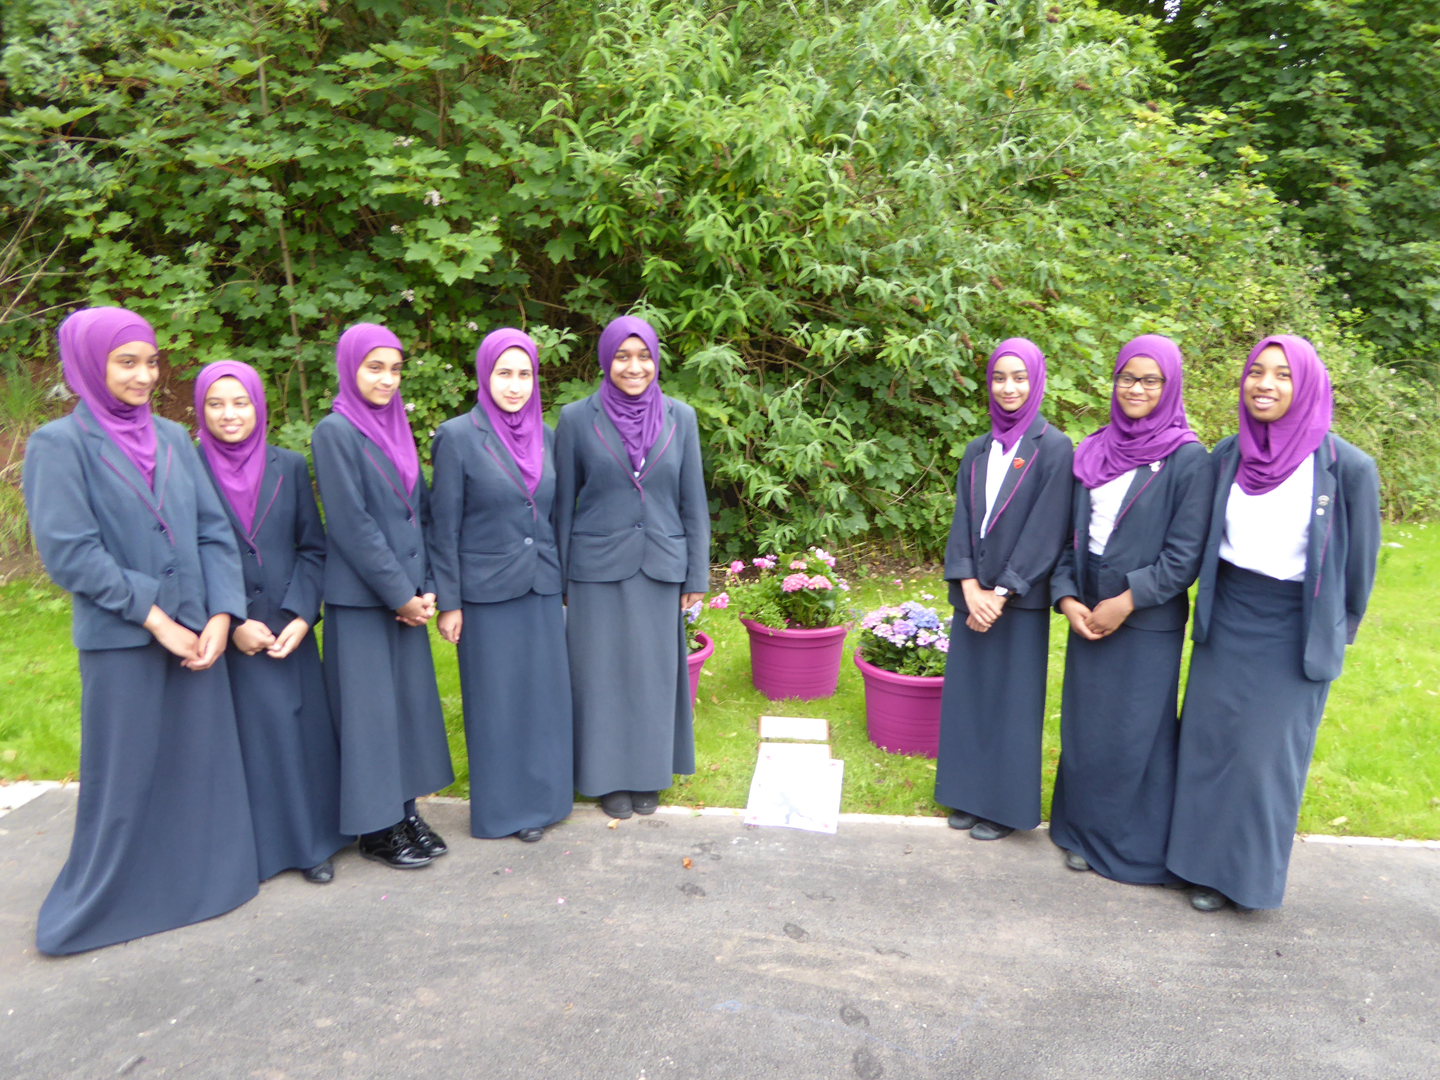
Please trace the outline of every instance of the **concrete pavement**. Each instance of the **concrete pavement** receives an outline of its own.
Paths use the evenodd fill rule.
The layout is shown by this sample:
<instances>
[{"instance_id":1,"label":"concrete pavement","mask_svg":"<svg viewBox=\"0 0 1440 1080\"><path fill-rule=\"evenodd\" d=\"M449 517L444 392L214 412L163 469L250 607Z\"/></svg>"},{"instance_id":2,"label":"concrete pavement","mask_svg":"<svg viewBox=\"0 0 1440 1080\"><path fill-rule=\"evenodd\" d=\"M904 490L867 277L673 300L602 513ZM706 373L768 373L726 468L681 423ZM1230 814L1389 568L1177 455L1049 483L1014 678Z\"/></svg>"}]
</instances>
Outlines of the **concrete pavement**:
<instances>
[{"instance_id":1,"label":"concrete pavement","mask_svg":"<svg viewBox=\"0 0 1440 1080\"><path fill-rule=\"evenodd\" d=\"M535 845L468 839L464 805L434 804L425 813L452 844L452 853L421 872L397 872L343 853L332 886L312 886L292 872L264 885L258 899L224 918L74 958L41 958L33 949L34 916L69 847L74 791L51 792L0 820L0 1077L15 1080L80 1077L443 1078L937 1078L1437 1078L1440 1066L1440 851L1298 843L1285 908L1273 913L1200 915L1176 892L1117 884L1065 870L1043 830L984 845L942 827L846 822L837 837L747 828L735 819L664 814L608 827L599 812L585 807Z\"/></svg>"}]
</instances>

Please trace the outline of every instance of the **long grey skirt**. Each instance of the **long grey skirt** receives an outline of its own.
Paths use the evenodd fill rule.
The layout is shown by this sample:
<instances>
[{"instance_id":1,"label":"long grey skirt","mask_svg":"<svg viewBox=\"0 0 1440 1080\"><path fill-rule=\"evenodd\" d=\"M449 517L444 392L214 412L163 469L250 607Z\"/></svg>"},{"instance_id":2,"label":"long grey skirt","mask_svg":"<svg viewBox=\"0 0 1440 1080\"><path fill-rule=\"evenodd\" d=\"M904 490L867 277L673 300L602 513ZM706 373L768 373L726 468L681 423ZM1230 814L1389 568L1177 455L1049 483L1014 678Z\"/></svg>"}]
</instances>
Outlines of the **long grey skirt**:
<instances>
[{"instance_id":1,"label":"long grey skirt","mask_svg":"<svg viewBox=\"0 0 1440 1080\"><path fill-rule=\"evenodd\" d=\"M1050 838L1063 849L1081 854L1095 871L1112 880L1137 884L1159 884L1174 880L1164 867L1175 781L1178 682L1183 646L1183 628L1163 632L1122 626L1101 641L1090 641L1071 631L1068 637L1061 719L1062 746L1052 804Z\"/></svg>"},{"instance_id":2,"label":"long grey skirt","mask_svg":"<svg viewBox=\"0 0 1440 1080\"><path fill-rule=\"evenodd\" d=\"M339 832L340 793L339 748L315 635L309 632L288 658L277 660L260 653L249 657L235 650L227 654L256 842L261 881L284 870L316 866L354 839Z\"/></svg>"},{"instance_id":3,"label":"long grey skirt","mask_svg":"<svg viewBox=\"0 0 1440 1080\"><path fill-rule=\"evenodd\" d=\"M1009 609L983 634L964 626L965 612L956 610L942 694L935 800L941 804L1016 829L1033 829L1040 824L1041 749L1048 655L1049 610Z\"/></svg>"},{"instance_id":4,"label":"long grey skirt","mask_svg":"<svg viewBox=\"0 0 1440 1080\"><path fill-rule=\"evenodd\" d=\"M583 795L596 797L615 791L658 791L671 787L674 774L694 773L693 721L679 583L656 583L641 572L623 581L602 583L570 582L568 586L567 638L574 709L575 787Z\"/></svg>"},{"instance_id":5,"label":"long grey skirt","mask_svg":"<svg viewBox=\"0 0 1440 1080\"><path fill-rule=\"evenodd\" d=\"M259 881L254 840L225 655L206 671L193 672L156 642L143 647L79 652L82 687L80 783L76 824L68 859L40 909L36 939L40 952L57 955L76 953L195 923L229 911L256 895Z\"/></svg>"},{"instance_id":6,"label":"long grey skirt","mask_svg":"<svg viewBox=\"0 0 1440 1080\"><path fill-rule=\"evenodd\" d=\"M1279 581L1220 562L1208 640L1194 646L1181 721L1175 799L1167 856L1167 868L1184 880L1215 889L1242 906L1271 909L1281 905L1304 785L1330 683L1308 680L1303 673L1302 583Z\"/></svg>"},{"instance_id":7,"label":"long grey skirt","mask_svg":"<svg viewBox=\"0 0 1440 1080\"><path fill-rule=\"evenodd\" d=\"M324 674L340 742L340 830L346 834L359 835L388 828L403 819L405 801L445 788L455 780L426 627L405 627L389 609L326 605L324 621Z\"/></svg>"},{"instance_id":8,"label":"long grey skirt","mask_svg":"<svg viewBox=\"0 0 1440 1080\"><path fill-rule=\"evenodd\" d=\"M470 773L470 815L472 836L483 838L506 837L524 828L543 827L565 818L572 811L574 774L572 698L565 630L565 614L559 594L541 596L532 591L518 598L496 603L464 603L462 632L457 648Z\"/></svg>"}]
</instances>

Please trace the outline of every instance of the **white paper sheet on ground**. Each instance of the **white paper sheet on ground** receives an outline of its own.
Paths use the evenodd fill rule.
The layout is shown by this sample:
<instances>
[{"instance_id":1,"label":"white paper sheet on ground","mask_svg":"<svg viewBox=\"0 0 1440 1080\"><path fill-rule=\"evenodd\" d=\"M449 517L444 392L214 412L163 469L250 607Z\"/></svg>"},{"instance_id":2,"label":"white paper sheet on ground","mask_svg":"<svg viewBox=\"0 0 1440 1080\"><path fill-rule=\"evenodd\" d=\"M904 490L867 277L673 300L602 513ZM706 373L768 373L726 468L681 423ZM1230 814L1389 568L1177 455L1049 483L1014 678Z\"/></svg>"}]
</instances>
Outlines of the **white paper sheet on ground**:
<instances>
[{"instance_id":1,"label":"white paper sheet on ground","mask_svg":"<svg viewBox=\"0 0 1440 1080\"><path fill-rule=\"evenodd\" d=\"M824 742L828 741L828 723L825 719L811 718L785 717L761 715L759 736L763 739L788 739Z\"/></svg>"},{"instance_id":2,"label":"white paper sheet on ground","mask_svg":"<svg viewBox=\"0 0 1440 1080\"><path fill-rule=\"evenodd\" d=\"M763 742L758 749L761 754L768 753L772 756L788 762L797 760L826 762L830 759L830 745L826 743L785 743Z\"/></svg>"},{"instance_id":3,"label":"white paper sheet on ground","mask_svg":"<svg viewBox=\"0 0 1440 1080\"><path fill-rule=\"evenodd\" d=\"M786 827L831 834L837 833L843 778L843 761L827 758L821 760L817 754L801 755L761 750L750 789L744 822L751 825Z\"/></svg>"}]
</instances>

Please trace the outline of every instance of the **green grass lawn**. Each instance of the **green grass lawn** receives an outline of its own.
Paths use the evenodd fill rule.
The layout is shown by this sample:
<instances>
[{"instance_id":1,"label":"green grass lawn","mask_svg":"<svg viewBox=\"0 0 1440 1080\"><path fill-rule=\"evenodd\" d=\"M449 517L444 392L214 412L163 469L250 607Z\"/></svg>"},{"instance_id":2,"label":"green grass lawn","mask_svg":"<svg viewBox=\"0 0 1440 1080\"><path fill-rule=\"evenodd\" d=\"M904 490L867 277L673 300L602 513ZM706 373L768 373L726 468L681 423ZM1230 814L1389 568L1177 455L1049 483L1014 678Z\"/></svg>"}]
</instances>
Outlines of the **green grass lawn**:
<instances>
[{"instance_id":1,"label":"green grass lawn","mask_svg":"<svg viewBox=\"0 0 1440 1080\"><path fill-rule=\"evenodd\" d=\"M1376 588L1356 645L1349 650L1344 676L1333 685L1301 813L1301 832L1440 839L1440 610L1440 527L1413 524L1387 527ZM663 797L669 802L737 807L745 804L758 742L759 715L823 716L831 722L832 755L846 761L843 810L897 814L941 814L933 799L934 764L926 759L887 754L871 744L866 736L862 679L851 661L855 634L847 642L837 695L819 702L769 702L750 686L747 635L731 610L707 613L705 628L718 644L702 675L696 714L697 774L680 780ZM75 775L78 759L78 679L75 653L69 642L68 600L48 583L31 579L0 586L0 615L7 627L0 659L0 778L61 778ZM446 794L466 795L468 788L459 685L453 649L434 637L437 671L458 779ZM896 586L893 578L852 581L851 603L860 610L932 593L943 612L944 582L915 573ZM1053 621L1044 763L1046 815L1058 755L1059 693L1064 656L1065 622L1057 616Z\"/></svg>"}]
</instances>

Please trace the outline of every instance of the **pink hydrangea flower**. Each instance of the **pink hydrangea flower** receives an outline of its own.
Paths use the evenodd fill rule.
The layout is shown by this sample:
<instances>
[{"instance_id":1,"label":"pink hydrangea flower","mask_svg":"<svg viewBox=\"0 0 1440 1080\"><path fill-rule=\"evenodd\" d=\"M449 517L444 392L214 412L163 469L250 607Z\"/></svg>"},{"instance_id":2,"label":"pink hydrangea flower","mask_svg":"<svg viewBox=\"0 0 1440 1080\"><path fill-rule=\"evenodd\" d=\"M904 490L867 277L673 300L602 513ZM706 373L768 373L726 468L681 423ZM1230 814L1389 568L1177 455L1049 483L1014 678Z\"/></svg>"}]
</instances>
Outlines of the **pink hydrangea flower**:
<instances>
[{"instance_id":1,"label":"pink hydrangea flower","mask_svg":"<svg viewBox=\"0 0 1440 1080\"><path fill-rule=\"evenodd\" d=\"M817 575L810 578L806 587L817 590L831 589L833 586L829 579L822 575Z\"/></svg>"},{"instance_id":2,"label":"pink hydrangea flower","mask_svg":"<svg viewBox=\"0 0 1440 1080\"><path fill-rule=\"evenodd\" d=\"M740 560L734 560L729 566L729 573L735 575L740 574L745 568L744 562Z\"/></svg>"},{"instance_id":3,"label":"pink hydrangea flower","mask_svg":"<svg viewBox=\"0 0 1440 1080\"><path fill-rule=\"evenodd\" d=\"M805 570L807 564L802 560L794 560L789 564L789 568L793 570Z\"/></svg>"},{"instance_id":4,"label":"pink hydrangea flower","mask_svg":"<svg viewBox=\"0 0 1440 1080\"><path fill-rule=\"evenodd\" d=\"M786 593L794 592L808 587L810 583L810 579L803 573L796 573L787 576L782 583L782 591Z\"/></svg>"},{"instance_id":5,"label":"pink hydrangea flower","mask_svg":"<svg viewBox=\"0 0 1440 1080\"><path fill-rule=\"evenodd\" d=\"M724 609L728 607L729 603L728 593L722 592L713 597L709 602L710 609Z\"/></svg>"}]
</instances>

